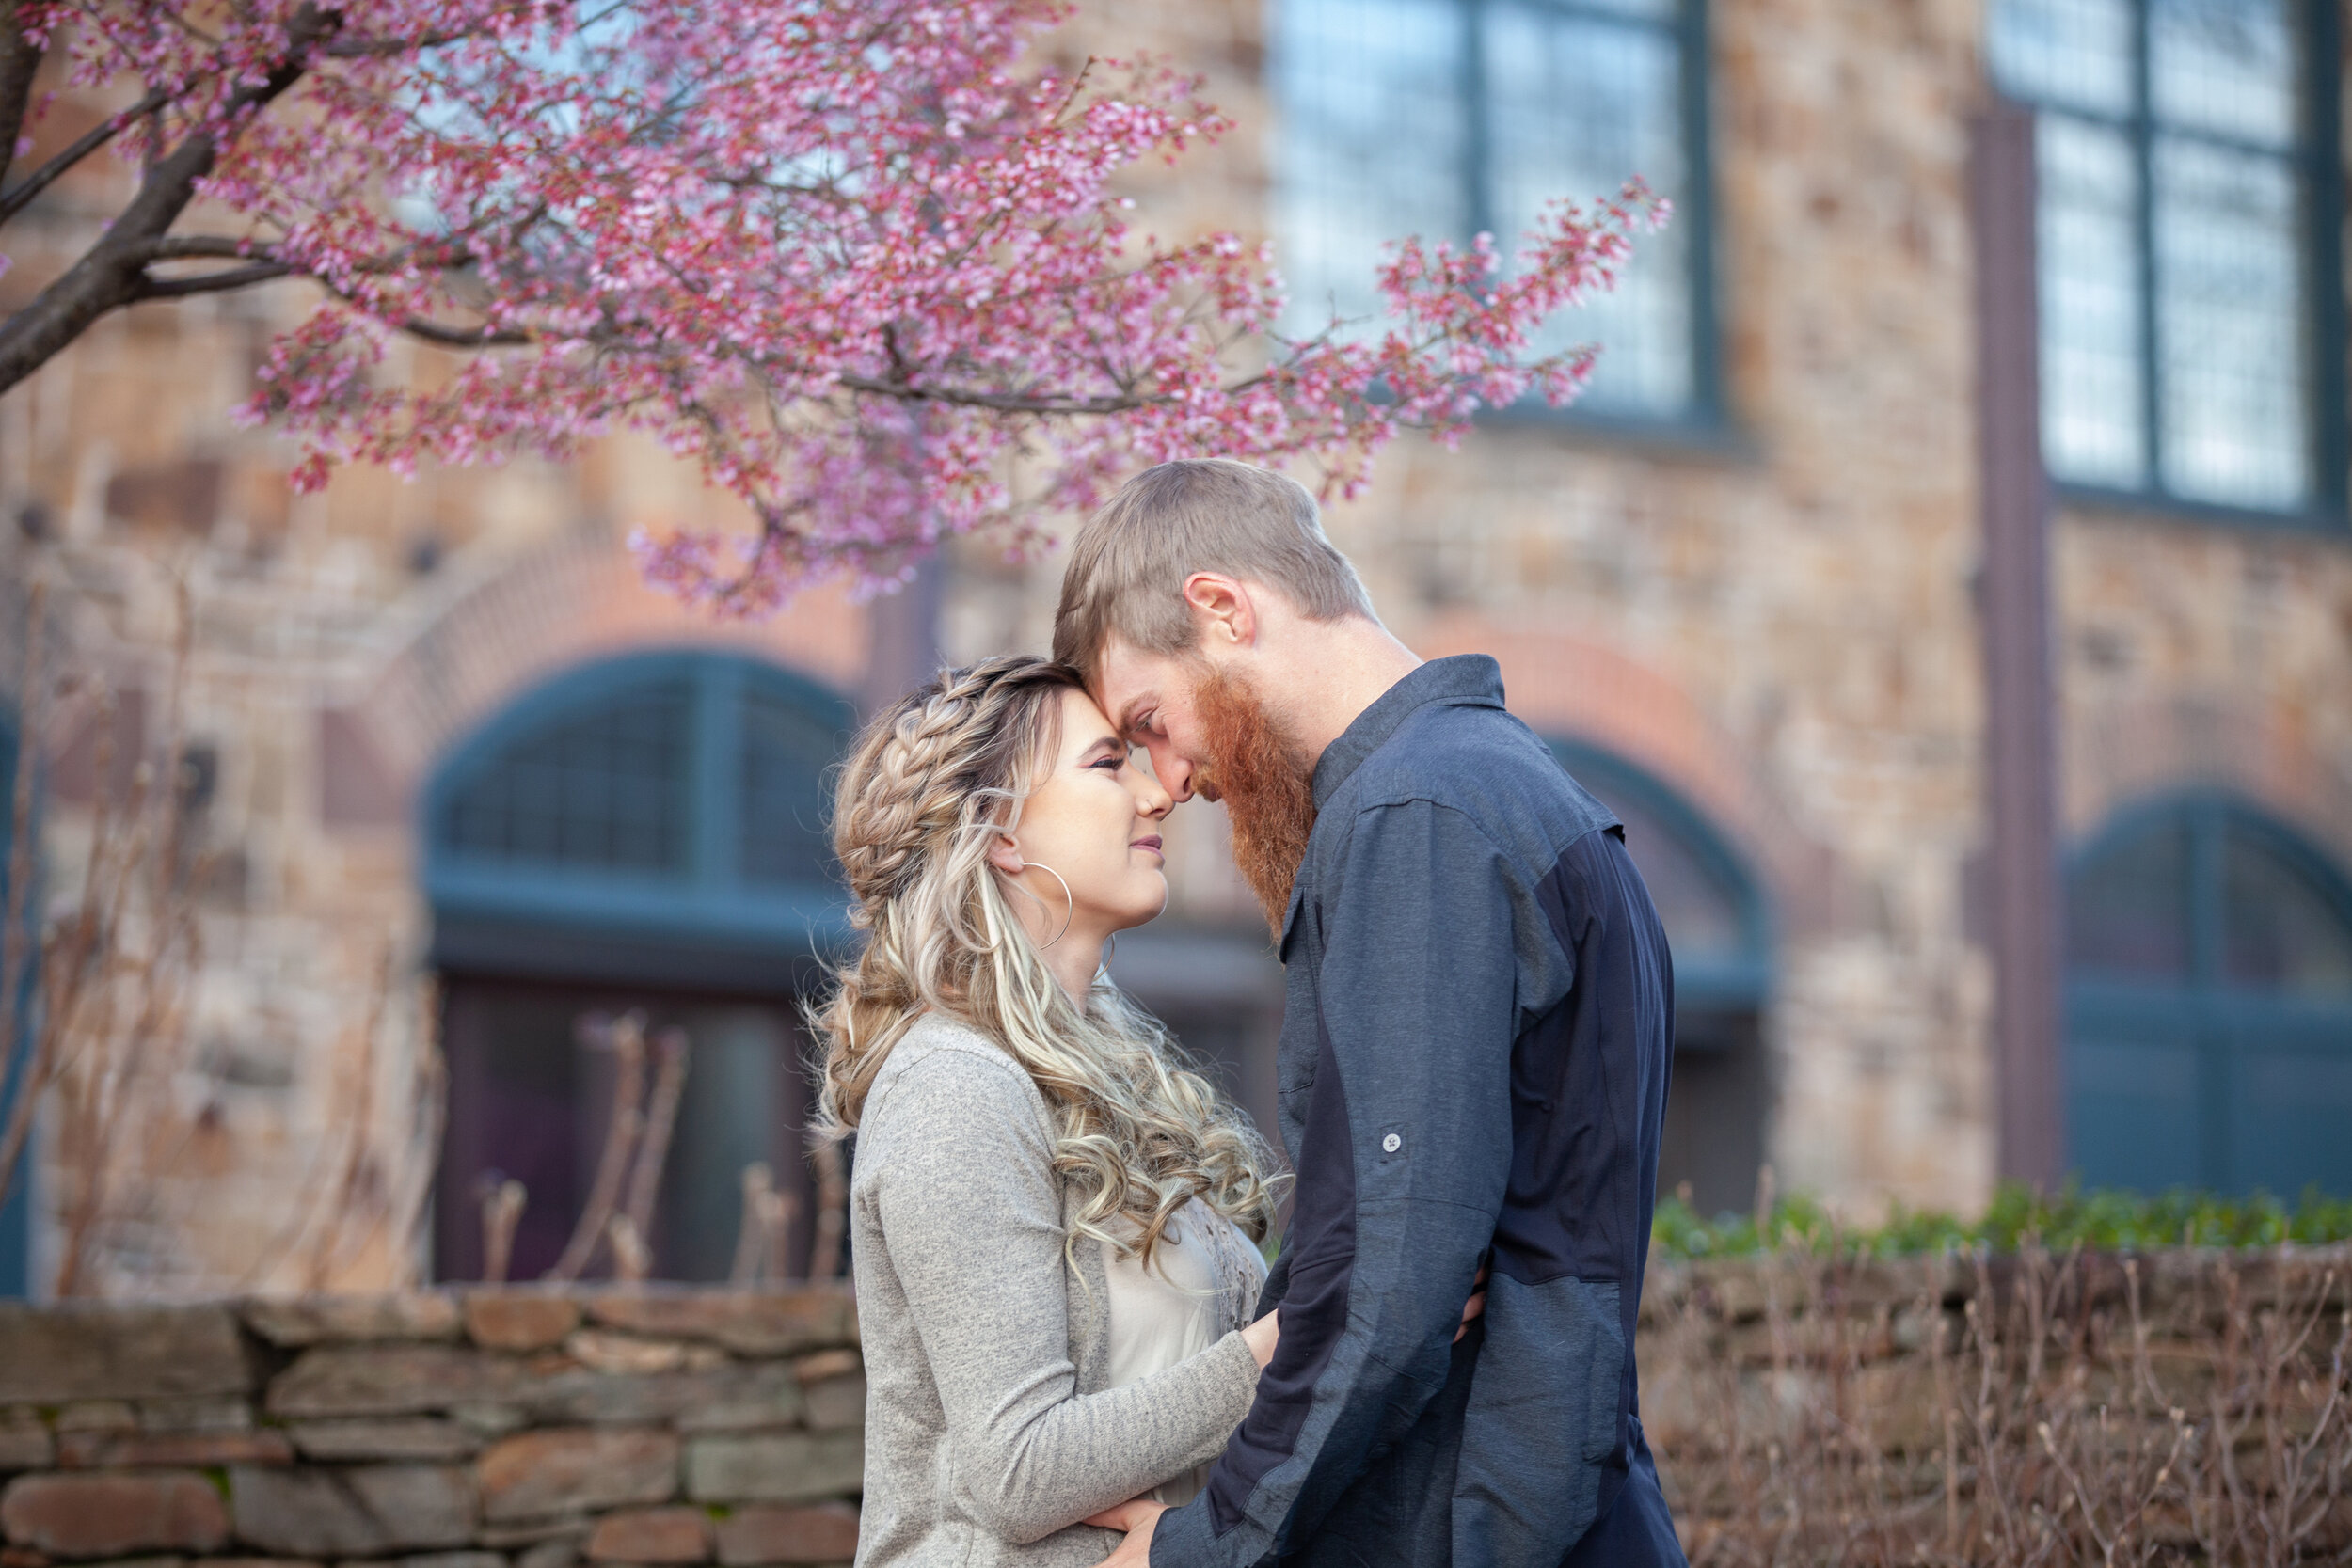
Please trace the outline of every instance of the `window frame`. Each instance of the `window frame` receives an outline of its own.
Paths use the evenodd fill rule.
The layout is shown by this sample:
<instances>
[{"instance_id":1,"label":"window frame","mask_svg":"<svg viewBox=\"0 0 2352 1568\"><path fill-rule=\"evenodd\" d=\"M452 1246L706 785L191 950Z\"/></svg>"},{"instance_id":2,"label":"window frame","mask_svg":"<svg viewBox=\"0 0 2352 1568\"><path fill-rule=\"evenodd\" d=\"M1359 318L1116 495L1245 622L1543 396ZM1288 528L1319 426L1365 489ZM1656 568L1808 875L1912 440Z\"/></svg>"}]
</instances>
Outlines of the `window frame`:
<instances>
[{"instance_id":1,"label":"window frame","mask_svg":"<svg viewBox=\"0 0 2352 1568\"><path fill-rule=\"evenodd\" d=\"M2060 957L2066 1061L2064 1089L2071 1164L2078 1170L2087 1128L2094 1124L2101 1093L2079 1081L2082 1049L2114 1056L2120 1040L2133 1053L2169 1053L2185 1064L2195 1089L2185 1110L2193 1122L2185 1148L2195 1184L2230 1192L2249 1192L2249 1151L2233 1119L2246 1099L2246 1071L2265 1057L2301 1052L2307 1038L2344 1039L2343 1025L2352 1020L2352 1001L2301 998L2230 982L2223 972L2222 857L2230 830L2247 832L2305 873L2326 900L2352 919L2352 874L2333 851L2247 797L2207 784L2167 791L2118 808L2064 856L2061 895L2071 901L2080 875L2099 859L2175 823L2185 832L2188 971L2182 979L2137 979L2078 971L2067 950Z\"/></svg>"},{"instance_id":2,"label":"window frame","mask_svg":"<svg viewBox=\"0 0 2352 1568\"><path fill-rule=\"evenodd\" d=\"M1533 392L1508 407L1480 409L1479 423L1561 429L1637 442L1723 451L1738 444L1725 403L1716 271L1708 10L1710 0L1673 0L1674 19L1661 23L1627 15L1592 0L1516 0L1573 20L1662 33L1675 39L1678 55L1677 124L1683 143L1687 190L1677 198L1673 224L1685 230L1690 265L1685 290L1690 317L1692 391L1683 407L1671 412L1588 408L1581 397L1557 409ZM1451 0L1466 43L1455 90L1467 120L1460 177L1467 195L1469 233L1440 236L1461 245L1479 232L1492 233L1501 246L1514 238L1498 230L1481 40L1484 15L1492 0ZM1280 128L1282 87L1279 64L1269 73ZM1582 199L1602 194L1564 192Z\"/></svg>"},{"instance_id":3,"label":"window frame","mask_svg":"<svg viewBox=\"0 0 2352 1568\"><path fill-rule=\"evenodd\" d=\"M2338 16L2333 0L2290 0L2302 69L2298 90L2304 119L2288 162L2306 195L2298 247L2305 283L2304 327L2317 347L2305 372L2308 405L2305 460L2310 466L2310 498L2299 507L2274 508L2219 502L2177 494L2165 486L2160 306L2156 287L2154 152L2158 131L2153 106L2151 0L2131 0L2133 109L2123 119L2011 94L1995 79L1992 89L2041 119L2051 113L2122 134L2130 142L2138 192L2133 217L2136 275L2139 294L2136 341L2142 370L2138 414L2145 433L2148 483L2138 488L2067 479L2044 467L2054 499L2095 511L2157 514L2210 524L2342 535L2352 530L2346 486L2352 455L2346 434L2346 308L2342 231L2344 216ZM2236 147L2232 138L2203 131L2183 134L2213 146ZM1991 76L1991 18L1988 12L1987 73ZM2037 361L2045 342L2037 318ZM2037 190L2035 205L2039 231L2042 198Z\"/></svg>"},{"instance_id":4,"label":"window frame","mask_svg":"<svg viewBox=\"0 0 2352 1568\"><path fill-rule=\"evenodd\" d=\"M2275 1012L2352 1013L2352 1003L2310 1002L2275 996L2264 989L2231 982L2222 969L2226 939L2221 884L2227 833L2233 828L2259 841L2300 871L2346 922L2352 925L2352 875L2329 851L2269 812L2233 793L2208 787L2163 793L2120 809L2064 857L2062 886L2071 900L2077 878L2106 856L2174 823L2185 833L2186 977L2178 982L2127 978L2093 973L2077 975L2071 952L2060 955L2066 986L2091 999L2158 994L2188 1000L2233 1022Z\"/></svg>"},{"instance_id":5,"label":"window frame","mask_svg":"<svg viewBox=\"0 0 2352 1568\"><path fill-rule=\"evenodd\" d=\"M829 949L849 937L847 903L837 883L760 882L744 876L736 835L743 828L740 770L742 702L754 683L837 722L845 752L855 714L846 699L790 671L739 653L671 649L623 654L565 671L507 702L442 757L418 804L422 889L435 916L434 962L439 967L515 967L567 972L576 962L547 951L551 941L592 973L606 973L586 958L596 937L680 953L709 946L719 953L808 955L811 942ZM677 873L564 865L469 852L448 844L444 826L457 794L515 740L545 721L644 683L684 677L692 707L685 758L689 831L686 867ZM707 983L694 964L691 983Z\"/></svg>"}]
</instances>

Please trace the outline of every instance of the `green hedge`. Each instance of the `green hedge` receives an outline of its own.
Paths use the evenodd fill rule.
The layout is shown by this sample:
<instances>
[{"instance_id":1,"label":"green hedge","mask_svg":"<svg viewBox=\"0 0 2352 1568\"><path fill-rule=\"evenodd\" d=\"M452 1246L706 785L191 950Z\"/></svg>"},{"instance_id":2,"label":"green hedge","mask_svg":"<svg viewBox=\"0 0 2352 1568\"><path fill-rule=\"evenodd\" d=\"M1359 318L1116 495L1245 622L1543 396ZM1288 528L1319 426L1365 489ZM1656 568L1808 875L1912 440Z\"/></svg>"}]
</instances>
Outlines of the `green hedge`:
<instances>
[{"instance_id":1,"label":"green hedge","mask_svg":"<svg viewBox=\"0 0 2352 1568\"><path fill-rule=\"evenodd\" d=\"M2292 1207L2262 1192L2239 1201L2185 1190L2152 1196L2111 1190L2082 1191L2072 1187L2052 1197L2011 1183L2002 1187L1982 1217L1969 1222L1948 1212L1897 1208L1883 1226L1863 1230L1838 1225L1820 1204L1799 1194L1775 1203L1760 1235L1756 1216L1726 1213L1705 1219L1677 1196L1662 1199L1654 1213L1653 1239L1660 1255L1676 1259L1755 1255L1769 1245L1826 1252L1834 1248L1883 1257L1938 1253L1947 1248L2013 1251L2027 1237L2056 1250L2144 1251L2177 1245L2255 1247L2286 1242L2319 1243L2352 1241L2352 1198L2330 1198L2310 1190Z\"/></svg>"}]
</instances>

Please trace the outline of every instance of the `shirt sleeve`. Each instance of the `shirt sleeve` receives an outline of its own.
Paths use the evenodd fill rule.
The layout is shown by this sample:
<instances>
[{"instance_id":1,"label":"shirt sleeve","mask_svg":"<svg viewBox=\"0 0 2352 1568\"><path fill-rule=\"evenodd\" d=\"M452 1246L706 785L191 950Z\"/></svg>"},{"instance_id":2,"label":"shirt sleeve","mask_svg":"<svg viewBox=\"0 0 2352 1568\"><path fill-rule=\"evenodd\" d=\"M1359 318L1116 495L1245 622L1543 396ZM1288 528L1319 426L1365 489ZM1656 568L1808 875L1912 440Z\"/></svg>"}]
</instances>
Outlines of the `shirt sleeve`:
<instances>
[{"instance_id":1,"label":"shirt sleeve","mask_svg":"<svg viewBox=\"0 0 2352 1568\"><path fill-rule=\"evenodd\" d=\"M1013 1543L1031 1543L1150 1489L1214 1456L1248 1403L1258 1369L1239 1334L1229 1334L1197 1356L1115 1389L1078 1394L1062 1253L1065 1237L1048 1133L1015 1070L966 1053L942 1052L912 1067L894 1087L893 1116L909 1118L878 1181L879 1214L888 1253L940 1396L958 1487L982 1525Z\"/></svg>"},{"instance_id":2,"label":"shirt sleeve","mask_svg":"<svg viewBox=\"0 0 2352 1568\"><path fill-rule=\"evenodd\" d=\"M1327 897L1323 958L1317 976L1319 1054L1304 1119L1278 1349L1248 1414L1197 1499L1160 1517L1151 1550L1153 1568L1238 1568L1297 1546L1374 1459L1396 1443L1445 1384L1454 1329L1504 1201L1511 1162L1510 1057L1518 1006L1513 882L1503 856L1466 816L1430 801L1410 800L1367 808L1355 821Z\"/></svg>"}]
</instances>

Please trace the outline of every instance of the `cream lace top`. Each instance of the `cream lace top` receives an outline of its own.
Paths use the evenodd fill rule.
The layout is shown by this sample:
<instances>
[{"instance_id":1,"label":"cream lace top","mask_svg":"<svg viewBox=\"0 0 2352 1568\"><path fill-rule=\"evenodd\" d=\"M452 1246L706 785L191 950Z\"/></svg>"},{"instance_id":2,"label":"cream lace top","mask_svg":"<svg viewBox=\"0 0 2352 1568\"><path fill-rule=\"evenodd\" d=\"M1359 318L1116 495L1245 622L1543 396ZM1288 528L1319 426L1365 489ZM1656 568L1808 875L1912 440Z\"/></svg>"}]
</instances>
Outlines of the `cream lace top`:
<instances>
[{"instance_id":1,"label":"cream lace top","mask_svg":"<svg viewBox=\"0 0 2352 1568\"><path fill-rule=\"evenodd\" d=\"M1107 1242L1103 1244L1109 1307L1107 1387L1118 1387L1174 1366L1206 1350L1223 1337L1247 1325L1267 1274L1257 1246L1239 1228L1196 1197L1169 1223L1147 1270L1136 1257L1120 1257ZM1191 1499L1204 1483L1209 1466L1204 1465L1172 1478L1150 1495L1172 1507Z\"/></svg>"}]
</instances>

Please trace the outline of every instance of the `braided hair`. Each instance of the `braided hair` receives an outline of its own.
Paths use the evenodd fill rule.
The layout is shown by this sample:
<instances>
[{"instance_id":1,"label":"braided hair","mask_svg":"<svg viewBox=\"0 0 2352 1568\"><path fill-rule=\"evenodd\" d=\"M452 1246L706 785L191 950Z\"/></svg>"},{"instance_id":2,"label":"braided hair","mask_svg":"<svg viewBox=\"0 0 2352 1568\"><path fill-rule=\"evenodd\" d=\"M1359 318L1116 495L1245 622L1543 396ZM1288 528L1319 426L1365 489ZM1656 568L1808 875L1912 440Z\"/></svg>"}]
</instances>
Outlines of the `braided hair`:
<instances>
[{"instance_id":1,"label":"braided hair","mask_svg":"<svg viewBox=\"0 0 2352 1568\"><path fill-rule=\"evenodd\" d=\"M876 1075L897 1042L926 1011L951 1017L1000 1045L1037 1083L1056 1121L1055 1170L1080 1192L1069 1245L1086 1234L1148 1260L1170 1220L1195 1196L1260 1240L1272 1227L1279 1181L1271 1153L1246 1118L1193 1068L1163 1029L1099 973L1082 1004L1059 988L1011 907L989 849L1017 823L1024 800L1058 750L1062 692L1083 687L1073 669L1032 656L1003 656L937 674L870 721L855 742L834 791L834 843L864 943L811 1016L824 1042L818 1130L838 1139L854 1131Z\"/></svg>"}]
</instances>

